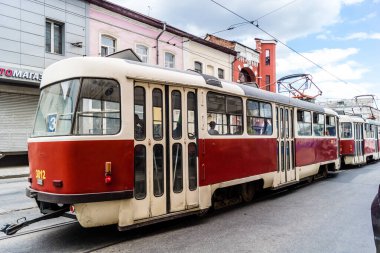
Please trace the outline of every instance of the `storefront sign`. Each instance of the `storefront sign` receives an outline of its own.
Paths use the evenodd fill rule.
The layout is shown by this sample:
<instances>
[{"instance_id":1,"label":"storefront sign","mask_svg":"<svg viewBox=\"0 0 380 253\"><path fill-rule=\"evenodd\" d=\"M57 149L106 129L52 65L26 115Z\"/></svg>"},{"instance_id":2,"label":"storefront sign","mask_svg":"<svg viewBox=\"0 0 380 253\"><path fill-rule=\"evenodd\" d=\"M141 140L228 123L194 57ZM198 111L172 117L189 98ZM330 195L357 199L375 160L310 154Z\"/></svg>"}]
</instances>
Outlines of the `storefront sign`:
<instances>
[{"instance_id":1,"label":"storefront sign","mask_svg":"<svg viewBox=\"0 0 380 253\"><path fill-rule=\"evenodd\" d=\"M0 78L17 80L22 81L36 82L37 83L41 82L42 77L42 73L23 69L13 68L6 67L0 66Z\"/></svg>"}]
</instances>

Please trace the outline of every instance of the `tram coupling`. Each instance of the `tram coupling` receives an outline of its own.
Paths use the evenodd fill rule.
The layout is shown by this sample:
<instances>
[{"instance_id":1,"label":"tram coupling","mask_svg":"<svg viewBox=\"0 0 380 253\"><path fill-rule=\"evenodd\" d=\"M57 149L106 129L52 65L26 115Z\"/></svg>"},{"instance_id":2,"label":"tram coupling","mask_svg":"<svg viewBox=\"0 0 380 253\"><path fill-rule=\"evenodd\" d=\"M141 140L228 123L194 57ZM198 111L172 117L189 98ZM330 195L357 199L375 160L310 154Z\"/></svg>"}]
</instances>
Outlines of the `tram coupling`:
<instances>
[{"instance_id":1,"label":"tram coupling","mask_svg":"<svg viewBox=\"0 0 380 253\"><path fill-rule=\"evenodd\" d=\"M27 220L25 216L17 220L18 221L14 224L5 224L0 230L2 232L6 234L7 235L12 235L14 234L21 229L31 224L44 220L55 218L62 216L67 212L69 211L69 206L62 207L62 208L44 215L37 218L31 220Z\"/></svg>"}]
</instances>

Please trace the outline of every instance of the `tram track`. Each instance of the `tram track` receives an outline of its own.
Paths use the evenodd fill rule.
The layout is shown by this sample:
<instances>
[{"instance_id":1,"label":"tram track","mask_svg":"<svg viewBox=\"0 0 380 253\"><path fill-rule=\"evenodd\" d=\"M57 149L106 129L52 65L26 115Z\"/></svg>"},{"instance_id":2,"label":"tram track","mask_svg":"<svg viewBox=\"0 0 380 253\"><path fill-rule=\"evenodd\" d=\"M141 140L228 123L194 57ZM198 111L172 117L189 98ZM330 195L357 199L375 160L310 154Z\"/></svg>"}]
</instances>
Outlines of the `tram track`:
<instances>
[{"instance_id":1,"label":"tram track","mask_svg":"<svg viewBox=\"0 0 380 253\"><path fill-rule=\"evenodd\" d=\"M64 222L60 223L42 227L34 229L23 231L25 232L19 232L15 234L12 235L0 236L0 241L7 240L5 239L10 239L26 235L40 232L56 228L67 226L73 224L78 223L78 221L74 220L76 221L72 221Z\"/></svg>"}]
</instances>

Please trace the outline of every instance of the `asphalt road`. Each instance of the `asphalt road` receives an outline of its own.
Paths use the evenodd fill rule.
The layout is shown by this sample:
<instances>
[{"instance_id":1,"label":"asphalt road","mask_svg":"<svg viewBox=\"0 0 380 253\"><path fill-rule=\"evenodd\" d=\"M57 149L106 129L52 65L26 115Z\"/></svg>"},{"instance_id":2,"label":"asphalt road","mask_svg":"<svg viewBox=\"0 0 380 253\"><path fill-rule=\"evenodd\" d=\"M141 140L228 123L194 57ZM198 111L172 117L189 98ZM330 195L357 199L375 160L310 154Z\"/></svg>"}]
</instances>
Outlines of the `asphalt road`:
<instances>
[{"instance_id":1,"label":"asphalt road","mask_svg":"<svg viewBox=\"0 0 380 253\"><path fill-rule=\"evenodd\" d=\"M370 205L377 191L380 180L380 163L359 168L342 171L339 175L298 188L280 192L270 197L266 196L249 204L242 204L213 212L203 218L189 217L125 232L120 232L113 226L91 229L83 229L77 224L71 224L34 233L21 235L5 239L0 236L0 248L2 252L91 252L95 250L99 252L242 252L348 252L375 252L370 214ZM23 206L27 201L23 195L17 195L18 190L9 190L9 186L0 181L0 204L5 206L5 210L9 209L3 199L8 199L12 205L11 210L18 207L10 200L17 199ZM0 213L0 221L13 219L18 215L38 215L38 209L33 208ZM57 221L31 225L26 231L59 222L66 222L65 217ZM10 199L8 194L15 194Z\"/></svg>"}]
</instances>

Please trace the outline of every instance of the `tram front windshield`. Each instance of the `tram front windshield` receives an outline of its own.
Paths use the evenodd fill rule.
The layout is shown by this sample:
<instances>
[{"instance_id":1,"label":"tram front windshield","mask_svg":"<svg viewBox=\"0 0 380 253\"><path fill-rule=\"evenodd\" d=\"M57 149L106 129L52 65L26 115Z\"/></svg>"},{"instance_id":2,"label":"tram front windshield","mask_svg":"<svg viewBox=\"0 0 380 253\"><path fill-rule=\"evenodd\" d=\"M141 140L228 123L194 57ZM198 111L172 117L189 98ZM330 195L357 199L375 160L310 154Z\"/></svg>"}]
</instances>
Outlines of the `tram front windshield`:
<instances>
[{"instance_id":1,"label":"tram front windshield","mask_svg":"<svg viewBox=\"0 0 380 253\"><path fill-rule=\"evenodd\" d=\"M118 83L114 80L107 79L85 78L80 79L78 78L64 81L47 86L42 89L34 126L32 137L49 136L78 135L98 135L115 134L119 132L121 123L120 115L120 88Z\"/></svg>"}]
</instances>

